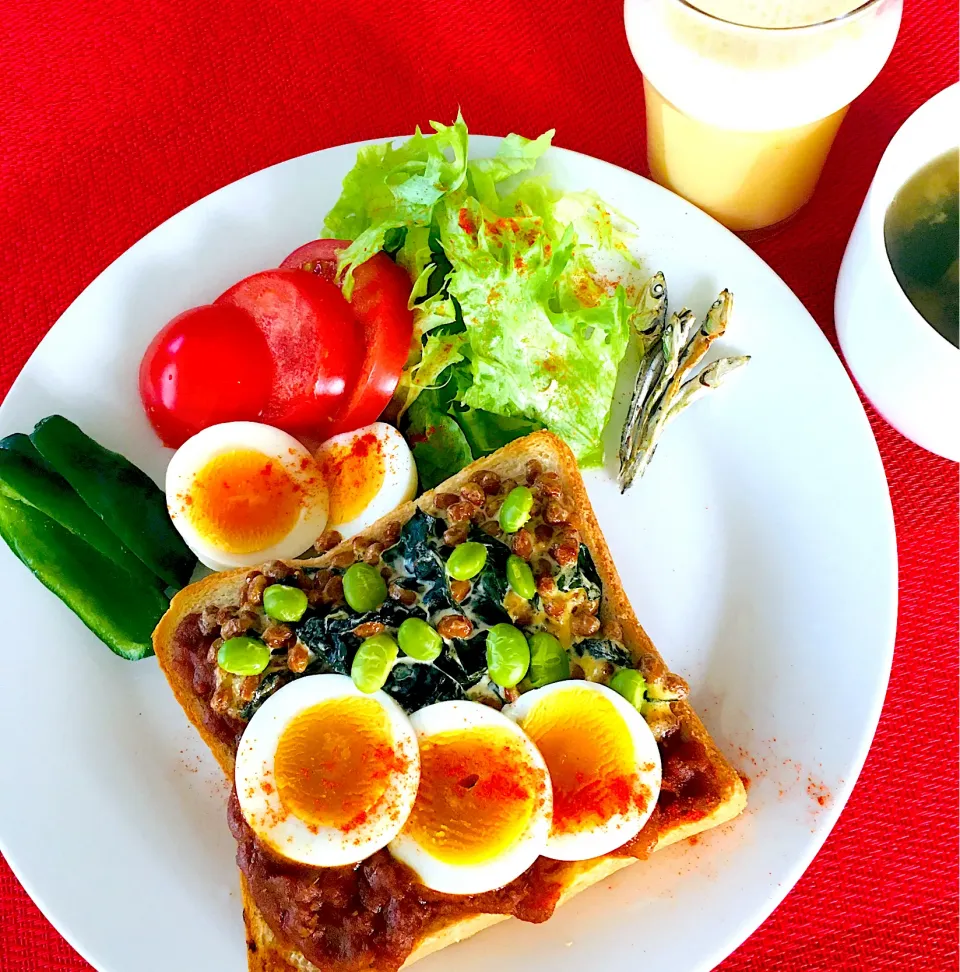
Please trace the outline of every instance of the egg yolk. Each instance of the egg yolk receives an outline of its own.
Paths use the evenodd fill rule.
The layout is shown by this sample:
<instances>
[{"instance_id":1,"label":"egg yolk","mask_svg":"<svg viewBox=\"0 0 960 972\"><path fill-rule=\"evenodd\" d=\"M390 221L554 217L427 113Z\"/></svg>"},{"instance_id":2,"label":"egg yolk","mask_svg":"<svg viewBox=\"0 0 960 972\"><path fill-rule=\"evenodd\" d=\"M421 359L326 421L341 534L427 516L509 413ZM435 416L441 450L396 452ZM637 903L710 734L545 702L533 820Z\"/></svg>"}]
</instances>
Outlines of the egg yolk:
<instances>
[{"instance_id":1,"label":"egg yolk","mask_svg":"<svg viewBox=\"0 0 960 972\"><path fill-rule=\"evenodd\" d=\"M572 690L550 696L534 707L520 725L540 751L548 767L553 787L553 835L582 830L604 822L618 814L626 814L642 800L636 768L634 745L627 726L611 702L587 690Z\"/></svg>"},{"instance_id":2,"label":"egg yolk","mask_svg":"<svg viewBox=\"0 0 960 972\"><path fill-rule=\"evenodd\" d=\"M415 805L405 827L411 837L435 858L446 863L468 865L482 863L497 856L514 843L525 831L539 803L543 777L542 770L530 763L529 758L511 732L495 727L479 727L472 730L451 730L420 741L421 777Z\"/></svg>"},{"instance_id":3,"label":"egg yolk","mask_svg":"<svg viewBox=\"0 0 960 972\"><path fill-rule=\"evenodd\" d=\"M325 447L317 457L321 467L321 476L329 489L329 505L328 526L334 527L357 518L376 496L384 485L386 473L382 442L374 433L368 432L347 444L331 444Z\"/></svg>"},{"instance_id":4,"label":"egg yolk","mask_svg":"<svg viewBox=\"0 0 960 972\"><path fill-rule=\"evenodd\" d=\"M302 490L276 458L254 450L237 449L220 454L209 461L195 476L189 494L183 498L184 507L194 527L203 538L225 552L232 554L248 554L267 548L282 540L297 524L303 500Z\"/></svg>"},{"instance_id":5,"label":"egg yolk","mask_svg":"<svg viewBox=\"0 0 960 972\"><path fill-rule=\"evenodd\" d=\"M284 730L275 752L274 775L279 797L285 809L309 825L328 827L349 831L365 822L383 796L393 775L406 771L407 762L395 749L389 721L381 706L374 699L348 697L321 703L299 714Z\"/></svg>"}]
</instances>

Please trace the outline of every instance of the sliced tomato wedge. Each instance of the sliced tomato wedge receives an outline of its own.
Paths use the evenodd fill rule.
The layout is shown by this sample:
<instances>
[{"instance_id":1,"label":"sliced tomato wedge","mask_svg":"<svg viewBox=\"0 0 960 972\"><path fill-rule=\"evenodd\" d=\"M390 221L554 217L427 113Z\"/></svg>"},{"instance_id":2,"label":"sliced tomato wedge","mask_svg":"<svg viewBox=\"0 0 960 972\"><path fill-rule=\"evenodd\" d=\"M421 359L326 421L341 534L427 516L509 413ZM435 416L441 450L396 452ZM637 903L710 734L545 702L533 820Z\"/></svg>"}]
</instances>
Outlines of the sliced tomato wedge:
<instances>
[{"instance_id":1,"label":"sliced tomato wedge","mask_svg":"<svg viewBox=\"0 0 960 972\"><path fill-rule=\"evenodd\" d=\"M365 352L363 334L352 310L336 285L318 275L299 269L276 269L255 274L237 283L218 298L215 304L232 306L249 313L265 338L274 362L275 381L262 420L295 434L320 439L329 436L335 418L341 413L347 397L353 393L363 364Z\"/></svg>"},{"instance_id":2,"label":"sliced tomato wedge","mask_svg":"<svg viewBox=\"0 0 960 972\"><path fill-rule=\"evenodd\" d=\"M354 285L349 305L362 330L366 353L354 389L348 396L329 433L334 434L359 428L376 420L391 399L408 356L413 332L413 313L408 307L411 285L408 274L384 253L379 253L354 269ZM339 252L350 244L346 240L316 240L301 246L283 261L282 267L306 270L325 280L334 280Z\"/></svg>"},{"instance_id":3,"label":"sliced tomato wedge","mask_svg":"<svg viewBox=\"0 0 960 972\"><path fill-rule=\"evenodd\" d=\"M154 338L142 360L139 373L140 394L148 418L163 443L175 449L197 432L212 425L237 420L259 420L270 397L274 373L273 359L264 336L247 314L231 306L204 305L184 312L171 320Z\"/></svg>"}]
</instances>

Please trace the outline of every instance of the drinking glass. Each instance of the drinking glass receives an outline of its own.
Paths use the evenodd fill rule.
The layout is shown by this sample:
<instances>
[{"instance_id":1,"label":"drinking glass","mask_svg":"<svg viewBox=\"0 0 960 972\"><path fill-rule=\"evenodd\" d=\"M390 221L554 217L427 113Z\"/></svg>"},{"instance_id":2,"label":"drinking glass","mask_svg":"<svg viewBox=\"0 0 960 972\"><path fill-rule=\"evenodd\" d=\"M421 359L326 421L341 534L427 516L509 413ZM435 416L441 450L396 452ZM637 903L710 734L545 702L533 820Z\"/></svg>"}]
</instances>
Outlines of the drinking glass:
<instances>
[{"instance_id":1,"label":"drinking glass","mask_svg":"<svg viewBox=\"0 0 960 972\"><path fill-rule=\"evenodd\" d=\"M874 0L858 5L845 0L625 0L625 26L630 47L644 77L649 168L654 180L690 200L735 231L753 231L786 221L810 199L848 105L873 81L888 57L898 33L903 0Z\"/></svg>"}]
</instances>

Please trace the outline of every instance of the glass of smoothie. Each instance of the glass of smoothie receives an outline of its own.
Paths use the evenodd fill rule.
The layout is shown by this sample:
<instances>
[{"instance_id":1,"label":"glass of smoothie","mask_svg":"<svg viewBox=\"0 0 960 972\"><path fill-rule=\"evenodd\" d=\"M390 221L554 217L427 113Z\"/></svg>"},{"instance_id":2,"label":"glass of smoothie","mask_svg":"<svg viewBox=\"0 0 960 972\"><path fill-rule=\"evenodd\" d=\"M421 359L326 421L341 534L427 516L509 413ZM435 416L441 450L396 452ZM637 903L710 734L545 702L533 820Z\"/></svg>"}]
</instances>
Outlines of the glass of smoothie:
<instances>
[{"instance_id":1,"label":"glass of smoothie","mask_svg":"<svg viewBox=\"0 0 960 972\"><path fill-rule=\"evenodd\" d=\"M629 44L644 77L649 168L653 179L694 203L733 230L743 233L773 226L787 220L809 200L849 104L875 79L890 54L899 29L903 0L747 0L625 0L625 25Z\"/></svg>"}]
</instances>

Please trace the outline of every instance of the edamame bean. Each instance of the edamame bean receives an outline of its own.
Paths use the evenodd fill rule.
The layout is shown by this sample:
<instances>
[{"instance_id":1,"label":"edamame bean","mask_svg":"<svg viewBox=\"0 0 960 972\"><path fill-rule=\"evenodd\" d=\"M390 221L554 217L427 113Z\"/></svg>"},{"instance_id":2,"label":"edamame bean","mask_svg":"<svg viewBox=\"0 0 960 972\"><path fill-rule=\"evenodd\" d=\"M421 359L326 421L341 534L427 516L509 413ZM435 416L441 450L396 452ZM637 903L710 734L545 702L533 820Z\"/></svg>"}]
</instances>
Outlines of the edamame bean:
<instances>
[{"instance_id":1,"label":"edamame bean","mask_svg":"<svg viewBox=\"0 0 960 972\"><path fill-rule=\"evenodd\" d=\"M307 595L301 589L281 584L274 584L267 587L263 593L263 607L268 616L277 620L285 622L295 622L301 619L307 608L308 602Z\"/></svg>"},{"instance_id":2,"label":"edamame bean","mask_svg":"<svg viewBox=\"0 0 960 972\"><path fill-rule=\"evenodd\" d=\"M499 623L489 630L486 642L486 658L489 675L492 681L504 688L511 688L517 685L527 672L530 662L530 648L524 635L519 629L508 623Z\"/></svg>"},{"instance_id":3,"label":"edamame bean","mask_svg":"<svg viewBox=\"0 0 960 972\"><path fill-rule=\"evenodd\" d=\"M249 636L239 636L224 641L218 650L217 659L219 667L229 673L242 676L250 676L262 673L269 663L271 651L269 647L260 640Z\"/></svg>"},{"instance_id":4,"label":"edamame bean","mask_svg":"<svg viewBox=\"0 0 960 972\"><path fill-rule=\"evenodd\" d=\"M389 634L378 634L364 640L358 649L351 666L351 678L360 691L369 694L381 689L386 682L398 653L398 644Z\"/></svg>"},{"instance_id":5,"label":"edamame bean","mask_svg":"<svg viewBox=\"0 0 960 972\"><path fill-rule=\"evenodd\" d=\"M633 705L636 709L640 710L643 703L646 683L642 674L636 670L626 669L621 669L614 674L609 686Z\"/></svg>"},{"instance_id":6,"label":"edamame bean","mask_svg":"<svg viewBox=\"0 0 960 972\"><path fill-rule=\"evenodd\" d=\"M529 643L530 653L529 679L532 686L538 688L570 677L570 666L568 654L556 637L542 630L532 636Z\"/></svg>"},{"instance_id":7,"label":"edamame bean","mask_svg":"<svg viewBox=\"0 0 960 972\"><path fill-rule=\"evenodd\" d=\"M442 639L438 632L425 621L419 618L410 617L403 621L398 630L398 637L399 645L406 655L417 660L428 662L435 660L442 651Z\"/></svg>"},{"instance_id":8,"label":"edamame bean","mask_svg":"<svg viewBox=\"0 0 960 972\"><path fill-rule=\"evenodd\" d=\"M343 576L343 585L344 597L349 607L358 612L365 612L374 610L382 604L387 595L387 588L383 578L375 567L364 563L356 563L349 567Z\"/></svg>"},{"instance_id":9,"label":"edamame bean","mask_svg":"<svg viewBox=\"0 0 960 972\"><path fill-rule=\"evenodd\" d=\"M506 497L501 507L499 515L499 522L502 529L507 533L513 533L520 529L529 519L533 501L533 495L530 489L524 486L516 486Z\"/></svg>"},{"instance_id":10,"label":"edamame bean","mask_svg":"<svg viewBox=\"0 0 960 972\"><path fill-rule=\"evenodd\" d=\"M480 542L468 541L454 548L447 561L446 568L449 575L456 580L469 580L478 574L486 564L487 554L486 547Z\"/></svg>"},{"instance_id":11,"label":"edamame bean","mask_svg":"<svg viewBox=\"0 0 960 972\"><path fill-rule=\"evenodd\" d=\"M522 598L529 599L533 598L536 592L536 587L532 571L528 563L522 558L515 554L511 554L508 559L506 567L506 574L508 582L513 591Z\"/></svg>"}]
</instances>

